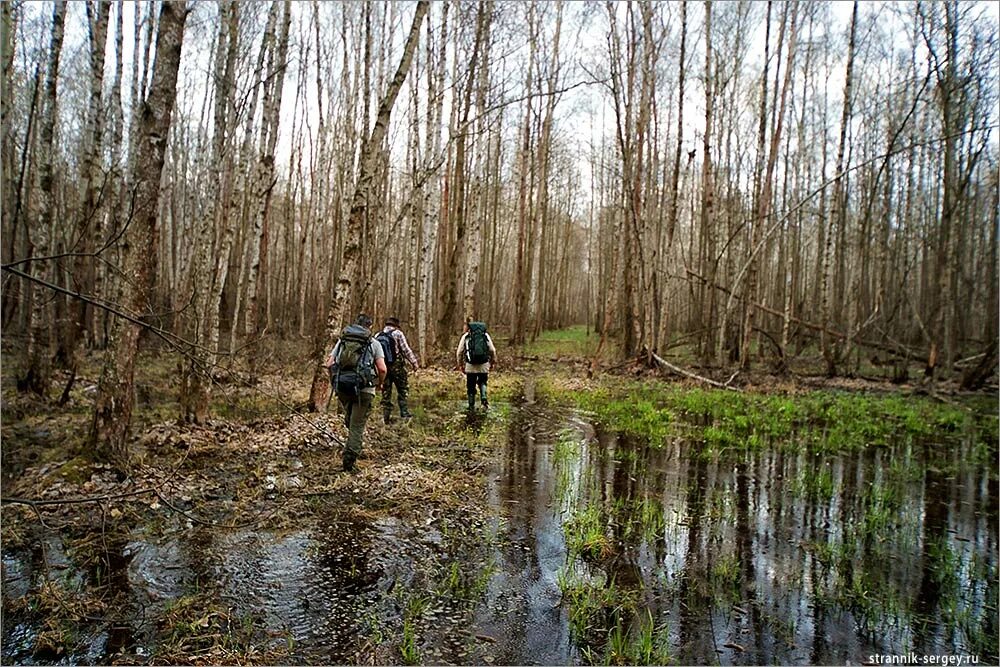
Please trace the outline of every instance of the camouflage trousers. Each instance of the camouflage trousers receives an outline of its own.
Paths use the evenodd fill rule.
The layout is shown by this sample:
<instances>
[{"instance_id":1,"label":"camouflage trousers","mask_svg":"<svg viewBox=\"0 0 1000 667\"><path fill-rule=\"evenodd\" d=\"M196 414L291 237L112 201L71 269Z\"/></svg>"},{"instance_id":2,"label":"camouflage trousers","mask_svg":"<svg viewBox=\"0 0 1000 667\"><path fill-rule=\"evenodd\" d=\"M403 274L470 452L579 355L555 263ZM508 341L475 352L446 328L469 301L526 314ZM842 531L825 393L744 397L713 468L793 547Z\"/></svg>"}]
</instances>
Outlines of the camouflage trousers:
<instances>
[{"instance_id":1,"label":"camouflage trousers","mask_svg":"<svg viewBox=\"0 0 1000 667\"><path fill-rule=\"evenodd\" d=\"M388 371L383 386L381 404L383 409L385 420L388 421L392 413L392 397L393 387L396 388L398 404L401 418L407 418L411 417L407 402L408 390L408 373L404 360L399 360L388 367Z\"/></svg>"}]
</instances>

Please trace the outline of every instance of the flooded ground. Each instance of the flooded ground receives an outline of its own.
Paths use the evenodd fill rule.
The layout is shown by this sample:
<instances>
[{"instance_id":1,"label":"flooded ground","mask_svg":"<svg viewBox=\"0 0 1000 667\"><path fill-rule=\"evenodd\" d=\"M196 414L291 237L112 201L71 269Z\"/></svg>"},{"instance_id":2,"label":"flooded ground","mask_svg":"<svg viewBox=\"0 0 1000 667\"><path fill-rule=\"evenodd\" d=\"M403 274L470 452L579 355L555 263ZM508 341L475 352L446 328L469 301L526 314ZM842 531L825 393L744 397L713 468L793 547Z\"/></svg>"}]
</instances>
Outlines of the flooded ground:
<instances>
[{"instance_id":1,"label":"flooded ground","mask_svg":"<svg viewBox=\"0 0 1000 667\"><path fill-rule=\"evenodd\" d=\"M679 439L655 444L596 428L583 418L527 405L512 427L512 437L493 488L512 543L524 545L525 557L505 559L506 582L535 602L525 602L540 625L509 640L502 661L516 664L588 661L633 663L652 656L687 664L859 664L878 654L969 655L989 665L997 661L997 485L989 470L963 465L969 452L930 442L871 448L859 454L828 456L788 455L767 446L730 459L700 456L692 443Z\"/></svg>"},{"instance_id":2,"label":"flooded ground","mask_svg":"<svg viewBox=\"0 0 1000 667\"><path fill-rule=\"evenodd\" d=\"M129 593L115 623L98 623L78 655L38 652L39 625L23 622L24 614L4 613L3 661L25 663L163 660L164 618L185 619L178 642L212 630L249 638L243 654L279 648L289 663L578 664L582 663L713 664L860 664L877 654L968 655L987 665L997 662L997 481L989 466L968 464L970 445L910 439L849 453L794 452L776 445L708 456L696 441L675 437L652 441L607 430L585 413L536 401L529 386L525 399L511 408L506 438L486 475L486 503L446 513L424 512L416 519L355 515L318 497L319 510L307 524L290 531L227 531L178 523L133 536L120 548L121 558L104 576ZM53 577L84 584L55 539L33 552L3 553L4 606ZM212 596L217 617L183 618L184 605L200 596Z\"/></svg>"}]
</instances>

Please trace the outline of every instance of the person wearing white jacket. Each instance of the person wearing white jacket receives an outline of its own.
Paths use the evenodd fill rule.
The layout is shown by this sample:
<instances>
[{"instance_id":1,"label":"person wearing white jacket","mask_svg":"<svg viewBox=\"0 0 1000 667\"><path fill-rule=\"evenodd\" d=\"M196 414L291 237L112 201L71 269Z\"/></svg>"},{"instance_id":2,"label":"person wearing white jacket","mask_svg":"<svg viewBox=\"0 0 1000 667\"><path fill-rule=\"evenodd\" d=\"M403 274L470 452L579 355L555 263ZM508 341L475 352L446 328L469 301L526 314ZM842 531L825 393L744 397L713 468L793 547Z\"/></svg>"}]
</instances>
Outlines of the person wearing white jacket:
<instances>
[{"instance_id":1,"label":"person wearing white jacket","mask_svg":"<svg viewBox=\"0 0 1000 667\"><path fill-rule=\"evenodd\" d=\"M466 376L468 407L469 411L474 411L475 405L476 390L478 386L482 407L488 410L487 383L491 366L498 363L496 349L484 323L467 321L464 326L464 330L456 351L456 363L457 369L464 372Z\"/></svg>"}]
</instances>

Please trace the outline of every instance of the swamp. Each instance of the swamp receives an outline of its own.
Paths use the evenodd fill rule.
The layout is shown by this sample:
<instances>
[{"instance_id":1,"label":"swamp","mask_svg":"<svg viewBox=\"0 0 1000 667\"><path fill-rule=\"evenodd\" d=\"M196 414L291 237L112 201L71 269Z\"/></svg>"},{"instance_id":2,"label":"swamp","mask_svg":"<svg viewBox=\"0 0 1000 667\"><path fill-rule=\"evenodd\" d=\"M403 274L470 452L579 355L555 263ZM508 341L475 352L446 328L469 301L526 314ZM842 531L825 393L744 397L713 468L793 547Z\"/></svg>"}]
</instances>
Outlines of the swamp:
<instances>
[{"instance_id":1,"label":"swamp","mask_svg":"<svg viewBox=\"0 0 1000 667\"><path fill-rule=\"evenodd\" d=\"M491 409L467 412L459 373L430 368L411 376L413 421L370 422L358 474L340 473L338 442L345 430L337 414L303 414L307 381L264 375L259 387L230 387L225 397L230 414L202 427L163 419L167 362L150 357L139 380L145 388L135 441L139 464L124 481L110 465L89 463L81 449L87 381L81 382L67 412L47 412L4 386L3 653L4 662L133 664L858 664L878 655L967 655L986 665L997 661L997 420L994 396L972 395L944 401L885 387L816 388L785 382L775 389L730 391L630 372L587 379L584 367L550 361L579 343L579 330L544 334L529 357L493 374Z\"/></svg>"},{"instance_id":2,"label":"swamp","mask_svg":"<svg viewBox=\"0 0 1000 667\"><path fill-rule=\"evenodd\" d=\"M585 0L312 0L0 0L0 664L949 665L998 664L1000 325L1000 2L980 0Z\"/></svg>"}]
</instances>

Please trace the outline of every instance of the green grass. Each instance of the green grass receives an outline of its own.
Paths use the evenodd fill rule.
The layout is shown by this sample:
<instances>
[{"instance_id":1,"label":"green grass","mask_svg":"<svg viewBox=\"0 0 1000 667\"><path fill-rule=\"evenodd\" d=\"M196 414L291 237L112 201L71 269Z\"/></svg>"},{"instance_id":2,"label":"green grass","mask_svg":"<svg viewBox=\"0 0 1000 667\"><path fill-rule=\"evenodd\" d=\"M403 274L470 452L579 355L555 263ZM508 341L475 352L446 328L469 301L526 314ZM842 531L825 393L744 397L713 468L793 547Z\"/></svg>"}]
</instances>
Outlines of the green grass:
<instances>
[{"instance_id":1,"label":"green grass","mask_svg":"<svg viewBox=\"0 0 1000 667\"><path fill-rule=\"evenodd\" d=\"M899 511L902 501L900 493L896 486L878 482L871 482L863 497L863 514L861 520L861 531L863 536L868 539L884 537L888 528L894 527L899 518Z\"/></svg>"},{"instance_id":2,"label":"green grass","mask_svg":"<svg viewBox=\"0 0 1000 667\"><path fill-rule=\"evenodd\" d=\"M984 462L997 455L996 417L985 411L989 406L974 402L963 408L921 397L818 391L794 395L727 392L720 390L685 387L658 381L622 381L599 388L562 390L552 383L539 383L540 392L549 399L571 402L591 414L606 428L646 439L656 448L677 437L701 444L706 455L713 457L772 446L791 451L807 451L818 454L840 453L911 442L972 442L972 459Z\"/></svg>"},{"instance_id":3,"label":"green grass","mask_svg":"<svg viewBox=\"0 0 1000 667\"><path fill-rule=\"evenodd\" d=\"M818 470L811 467L800 469L792 484L792 491L795 496L816 500L827 500L833 496L835 486L831 472L827 466L822 466Z\"/></svg>"},{"instance_id":4,"label":"green grass","mask_svg":"<svg viewBox=\"0 0 1000 667\"><path fill-rule=\"evenodd\" d=\"M637 397L633 398L616 397L610 390L599 389L591 391L576 393L572 395L578 407L596 414L600 422L614 430L631 435L648 438L652 441L661 441L672 432L671 428L674 418L670 410L660 407L651 399Z\"/></svg>"},{"instance_id":5,"label":"green grass","mask_svg":"<svg viewBox=\"0 0 1000 667\"><path fill-rule=\"evenodd\" d=\"M601 574L593 578L583 574L579 566L570 559L557 575L557 582L563 594L562 604L567 606L571 634L579 646L585 662L589 664L618 665L664 665L673 663L669 648L669 634L666 624L656 624L648 610L644 615L639 612L640 597L638 591L617 586L614 580ZM627 619L637 619L637 623L630 623Z\"/></svg>"},{"instance_id":6,"label":"green grass","mask_svg":"<svg viewBox=\"0 0 1000 667\"><path fill-rule=\"evenodd\" d=\"M592 561L600 561L610 556L613 550L612 542L606 531L606 527L608 522L599 504L591 503L575 511L564 521L563 526L566 537L567 546L571 554L575 554Z\"/></svg>"},{"instance_id":7,"label":"green grass","mask_svg":"<svg viewBox=\"0 0 1000 667\"><path fill-rule=\"evenodd\" d=\"M553 453L553 465L557 466L566 465L579 457L581 449L580 437L576 430L572 429L565 429L560 435L554 446Z\"/></svg>"},{"instance_id":8,"label":"green grass","mask_svg":"<svg viewBox=\"0 0 1000 667\"><path fill-rule=\"evenodd\" d=\"M859 631L870 638L876 636L889 624L897 623L908 614L901 592L889 584L878 580L871 571L856 569L851 577L840 582L838 597L838 601L841 606L851 610Z\"/></svg>"},{"instance_id":9,"label":"green grass","mask_svg":"<svg viewBox=\"0 0 1000 667\"><path fill-rule=\"evenodd\" d=\"M592 577L583 576L578 566L571 557L557 575L557 583L563 595L562 602L568 609L570 632L585 651L602 642L601 629L610 627L609 620L616 614L635 611L638 600L636 591L617 586L613 578L609 578L602 574Z\"/></svg>"},{"instance_id":10,"label":"green grass","mask_svg":"<svg viewBox=\"0 0 1000 667\"><path fill-rule=\"evenodd\" d=\"M403 665L416 665L421 663L421 655L416 640L416 635L414 623L411 619L405 618L403 622L402 636L402 640L400 644L400 653Z\"/></svg>"},{"instance_id":11,"label":"green grass","mask_svg":"<svg viewBox=\"0 0 1000 667\"><path fill-rule=\"evenodd\" d=\"M627 627L620 614L616 623L608 634L608 639L600 663L606 665L668 665L673 661L669 648L669 638L667 625L655 625L651 613L647 610L645 617L640 620L637 626Z\"/></svg>"},{"instance_id":12,"label":"green grass","mask_svg":"<svg viewBox=\"0 0 1000 667\"><path fill-rule=\"evenodd\" d=\"M575 325L563 329L542 331L535 340L527 343L524 350L525 356L536 356L543 359L574 357L592 357L596 354L600 339L600 335L585 325ZM605 346L602 352L602 357L608 359L615 358L617 347L616 343L610 338L605 342Z\"/></svg>"},{"instance_id":13,"label":"green grass","mask_svg":"<svg viewBox=\"0 0 1000 667\"><path fill-rule=\"evenodd\" d=\"M473 602L479 599L486 590L489 582L497 568L495 562L491 559L480 565L474 563L472 567L468 562L453 561L445 569L442 577L437 586L437 594L457 600Z\"/></svg>"},{"instance_id":14,"label":"green grass","mask_svg":"<svg viewBox=\"0 0 1000 667\"><path fill-rule=\"evenodd\" d=\"M713 564L709 572L709 581L713 595L718 602L738 602L741 598L741 588L742 576L737 558L731 554L720 558Z\"/></svg>"},{"instance_id":15,"label":"green grass","mask_svg":"<svg viewBox=\"0 0 1000 667\"><path fill-rule=\"evenodd\" d=\"M634 536L638 536L647 542L652 543L662 538L666 525L666 520L662 503L653 498L641 497L629 503L624 503L620 513L620 520L625 526L625 539L628 540Z\"/></svg>"}]
</instances>

